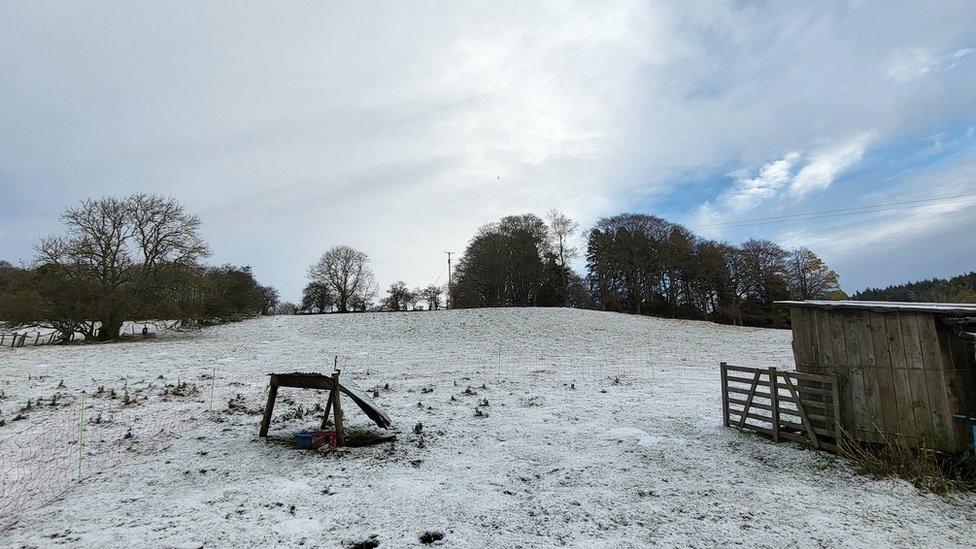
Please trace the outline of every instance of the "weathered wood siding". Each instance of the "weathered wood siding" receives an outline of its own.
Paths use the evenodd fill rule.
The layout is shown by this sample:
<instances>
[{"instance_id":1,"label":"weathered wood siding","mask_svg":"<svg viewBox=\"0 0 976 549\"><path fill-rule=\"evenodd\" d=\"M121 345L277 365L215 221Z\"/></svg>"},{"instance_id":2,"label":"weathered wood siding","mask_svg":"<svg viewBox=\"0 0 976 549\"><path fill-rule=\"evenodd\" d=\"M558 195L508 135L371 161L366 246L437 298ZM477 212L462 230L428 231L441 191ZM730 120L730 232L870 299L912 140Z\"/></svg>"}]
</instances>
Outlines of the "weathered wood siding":
<instances>
[{"instance_id":1,"label":"weathered wood siding","mask_svg":"<svg viewBox=\"0 0 976 549\"><path fill-rule=\"evenodd\" d=\"M841 426L858 440L872 442L899 439L914 445L952 452L961 451L971 447L970 433L964 424L953 419L953 414L965 410L976 410L976 363L972 345L953 336L937 315L911 312L876 312L856 309L830 310L811 307L791 307L794 355L798 371L816 374L836 374L839 379Z\"/></svg>"}]
</instances>

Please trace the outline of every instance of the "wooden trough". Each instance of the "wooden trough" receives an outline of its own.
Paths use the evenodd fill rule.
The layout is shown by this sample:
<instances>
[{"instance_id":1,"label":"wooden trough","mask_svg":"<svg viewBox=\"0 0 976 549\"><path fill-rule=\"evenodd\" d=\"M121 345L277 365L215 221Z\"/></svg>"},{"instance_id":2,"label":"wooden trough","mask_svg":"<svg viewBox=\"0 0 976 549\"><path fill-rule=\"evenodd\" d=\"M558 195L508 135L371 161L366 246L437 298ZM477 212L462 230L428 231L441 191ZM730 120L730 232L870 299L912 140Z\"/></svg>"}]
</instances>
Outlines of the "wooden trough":
<instances>
[{"instance_id":1,"label":"wooden trough","mask_svg":"<svg viewBox=\"0 0 976 549\"><path fill-rule=\"evenodd\" d=\"M391 424L390 419L363 390L348 380L339 381L340 372L336 371L329 376L318 373L297 373L270 374L268 399L264 412L260 428L259 436L263 437L267 436L279 387L286 387L330 391L322 423L323 430L332 411L334 419L337 446L345 445L343 429L343 414L340 399L340 394L345 394L355 403L381 428L388 429Z\"/></svg>"},{"instance_id":2,"label":"wooden trough","mask_svg":"<svg viewBox=\"0 0 976 549\"><path fill-rule=\"evenodd\" d=\"M838 424L848 435L861 442L882 443L897 440L912 446L954 453L972 448L971 431L965 422L954 420L954 415L976 411L976 357L972 343L958 336L946 321L961 317L976 317L976 304L897 303L845 301L786 301L777 303L790 308L793 336L793 351L798 373L836 376L838 383Z\"/></svg>"}]
</instances>

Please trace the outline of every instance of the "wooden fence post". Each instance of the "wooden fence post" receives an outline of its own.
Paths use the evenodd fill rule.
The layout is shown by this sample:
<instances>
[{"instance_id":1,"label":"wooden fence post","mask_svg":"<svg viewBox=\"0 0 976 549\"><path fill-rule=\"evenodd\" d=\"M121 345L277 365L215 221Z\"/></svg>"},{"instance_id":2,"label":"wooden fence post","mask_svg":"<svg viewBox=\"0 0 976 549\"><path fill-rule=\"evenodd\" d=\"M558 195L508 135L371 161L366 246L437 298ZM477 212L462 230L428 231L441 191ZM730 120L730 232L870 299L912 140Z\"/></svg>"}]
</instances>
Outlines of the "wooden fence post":
<instances>
[{"instance_id":1,"label":"wooden fence post","mask_svg":"<svg viewBox=\"0 0 976 549\"><path fill-rule=\"evenodd\" d=\"M778 372L776 367L770 367L769 370L770 385L772 425L773 439L778 443L780 439L780 419L778 387Z\"/></svg>"},{"instance_id":2,"label":"wooden fence post","mask_svg":"<svg viewBox=\"0 0 976 549\"><path fill-rule=\"evenodd\" d=\"M277 393L278 388L279 387L272 382L269 388L268 398L261 423L259 434L260 437L266 437L268 433L269 428Z\"/></svg>"},{"instance_id":3,"label":"wooden fence post","mask_svg":"<svg viewBox=\"0 0 976 549\"><path fill-rule=\"evenodd\" d=\"M333 419L335 427L337 446L341 447L344 446L343 417L340 401L339 378L340 371L335 371L332 375L332 401L334 414Z\"/></svg>"},{"instance_id":4,"label":"wooden fence post","mask_svg":"<svg viewBox=\"0 0 976 549\"><path fill-rule=\"evenodd\" d=\"M728 398L729 400L727 374L727 362L720 362L720 369L722 393L723 424L726 428L730 426L729 411L729 405Z\"/></svg>"}]
</instances>

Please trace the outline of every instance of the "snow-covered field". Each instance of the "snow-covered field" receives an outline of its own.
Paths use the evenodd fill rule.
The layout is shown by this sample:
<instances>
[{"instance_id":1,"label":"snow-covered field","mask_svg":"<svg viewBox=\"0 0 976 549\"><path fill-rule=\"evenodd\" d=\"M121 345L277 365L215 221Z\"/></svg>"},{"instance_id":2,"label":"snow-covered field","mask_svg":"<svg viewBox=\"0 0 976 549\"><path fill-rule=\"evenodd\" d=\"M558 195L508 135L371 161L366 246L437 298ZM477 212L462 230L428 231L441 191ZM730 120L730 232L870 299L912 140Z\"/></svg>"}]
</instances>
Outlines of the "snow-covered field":
<instances>
[{"instance_id":1,"label":"snow-covered field","mask_svg":"<svg viewBox=\"0 0 976 549\"><path fill-rule=\"evenodd\" d=\"M976 498L961 495L950 499L919 492L905 481L859 477L844 460L789 444L779 444L722 427L717 363L792 368L789 332L561 309L501 309L266 318L150 340L112 344L0 349L0 487L3 546L255 547L272 545L343 546L374 539L383 547L419 547L422 532L437 531L449 547L826 546L968 546L976 543ZM325 403L325 394L282 388L268 441L256 437L269 372L330 371L337 355L344 375L379 393L377 401L392 417L399 434L396 442L341 450L300 451L285 439L299 428L317 426L316 417L298 412ZM86 391L84 482L75 482L81 390ZM350 402L345 403L347 428L369 431L371 422ZM36 404L19 413L29 398Z\"/></svg>"}]
</instances>

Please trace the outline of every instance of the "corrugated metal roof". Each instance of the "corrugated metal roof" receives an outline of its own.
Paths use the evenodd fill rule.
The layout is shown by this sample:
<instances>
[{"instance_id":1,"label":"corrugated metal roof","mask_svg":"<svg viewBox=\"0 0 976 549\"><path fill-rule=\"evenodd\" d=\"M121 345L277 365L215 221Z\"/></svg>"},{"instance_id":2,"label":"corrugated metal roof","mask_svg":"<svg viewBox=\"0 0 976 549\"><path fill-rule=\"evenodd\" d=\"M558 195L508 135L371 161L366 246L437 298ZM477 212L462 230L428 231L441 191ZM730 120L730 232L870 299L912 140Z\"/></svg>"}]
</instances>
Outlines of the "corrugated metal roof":
<instances>
[{"instance_id":1,"label":"corrugated metal roof","mask_svg":"<svg viewBox=\"0 0 976 549\"><path fill-rule=\"evenodd\" d=\"M968 303L922 303L900 302L866 301L844 301L810 300L808 301L777 301L776 304L793 307L806 307L826 309L846 309L869 310L876 312L908 312L961 315L965 316L976 315L976 304Z\"/></svg>"}]
</instances>

